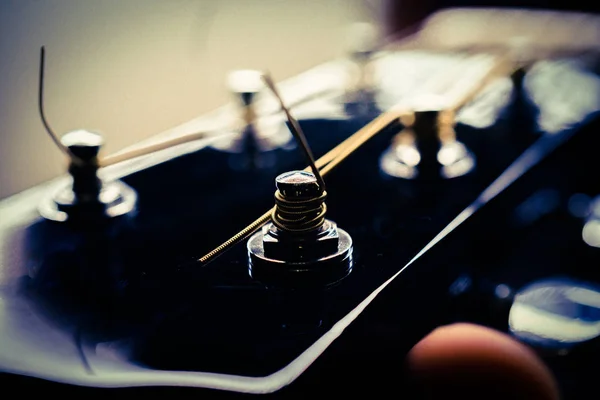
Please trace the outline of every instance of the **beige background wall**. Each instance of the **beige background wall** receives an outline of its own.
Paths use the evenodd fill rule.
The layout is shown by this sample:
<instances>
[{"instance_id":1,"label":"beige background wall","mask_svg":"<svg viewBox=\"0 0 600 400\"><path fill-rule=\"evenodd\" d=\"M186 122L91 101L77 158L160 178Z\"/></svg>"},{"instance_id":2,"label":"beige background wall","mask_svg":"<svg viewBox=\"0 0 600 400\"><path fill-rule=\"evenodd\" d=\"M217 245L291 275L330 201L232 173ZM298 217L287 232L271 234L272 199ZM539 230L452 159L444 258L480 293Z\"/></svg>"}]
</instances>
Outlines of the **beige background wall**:
<instances>
[{"instance_id":1,"label":"beige background wall","mask_svg":"<svg viewBox=\"0 0 600 400\"><path fill-rule=\"evenodd\" d=\"M97 130L105 134L107 140L106 153L110 153L191 119L223 104L229 98L223 84L226 73L234 68L268 68L277 79L284 79L341 54L343 50L347 25L355 21L371 20L374 15L364 0L49 0L1 0L0 6L0 199L65 172L65 160L45 134L37 112L37 80L40 45L47 47L46 92L47 115L55 130L62 133L79 128Z\"/></svg>"}]
</instances>

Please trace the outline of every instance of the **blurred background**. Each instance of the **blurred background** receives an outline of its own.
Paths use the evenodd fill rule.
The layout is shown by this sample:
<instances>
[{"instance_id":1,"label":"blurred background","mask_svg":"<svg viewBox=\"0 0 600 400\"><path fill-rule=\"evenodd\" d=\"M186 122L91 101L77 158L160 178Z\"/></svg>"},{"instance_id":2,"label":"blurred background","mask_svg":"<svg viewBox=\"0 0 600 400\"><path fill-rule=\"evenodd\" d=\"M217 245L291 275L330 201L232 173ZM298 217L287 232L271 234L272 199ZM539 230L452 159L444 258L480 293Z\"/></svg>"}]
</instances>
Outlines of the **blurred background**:
<instances>
[{"instance_id":1,"label":"blurred background","mask_svg":"<svg viewBox=\"0 0 600 400\"><path fill-rule=\"evenodd\" d=\"M45 98L47 117L58 134L82 128L103 133L106 139L104 154L109 154L190 120L222 105L230 99L225 86L225 77L231 69L245 68L269 69L277 80L284 80L321 63L344 55L348 26L353 22L374 22L387 30L411 26L436 9L457 6L501 6L594 11L599 5L582 0L526 0L521 1L465 0L118 0L90 1L80 0L0 0L0 172L0 199L18 192L66 172L66 160L45 133L37 109L37 88L40 45L47 45ZM557 36L562 35L552 27L546 27Z\"/></svg>"},{"instance_id":2,"label":"blurred background","mask_svg":"<svg viewBox=\"0 0 600 400\"><path fill-rule=\"evenodd\" d=\"M300 1L262 0L115 0L92 1L71 0L1 0L0 5L0 161L0 198L6 197L65 172L66 161L45 133L37 111L37 87L40 45L46 45L46 111L50 123L58 134L81 128L104 133L107 142L103 152L108 154L180 124L222 105L230 99L225 86L225 75L234 68L268 68L277 80L282 80L343 54L348 24L355 21L367 21L375 19L377 1L351 0L304 0Z\"/></svg>"}]
</instances>

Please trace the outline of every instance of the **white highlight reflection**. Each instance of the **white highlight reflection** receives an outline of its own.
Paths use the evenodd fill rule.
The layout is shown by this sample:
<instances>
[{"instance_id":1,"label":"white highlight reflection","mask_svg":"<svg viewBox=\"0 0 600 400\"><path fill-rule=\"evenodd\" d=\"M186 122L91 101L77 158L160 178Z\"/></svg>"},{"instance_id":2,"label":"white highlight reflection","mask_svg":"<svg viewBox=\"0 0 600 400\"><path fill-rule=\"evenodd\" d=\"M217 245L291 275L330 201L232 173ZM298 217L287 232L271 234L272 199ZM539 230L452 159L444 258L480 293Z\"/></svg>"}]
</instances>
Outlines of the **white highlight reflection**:
<instances>
[{"instance_id":1,"label":"white highlight reflection","mask_svg":"<svg viewBox=\"0 0 600 400\"><path fill-rule=\"evenodd\" d=\"M515 303L510 312L509 323L512 329L520 335L527 333L535 335L545 339L567 343L575 343L585 341L596 337L600 335L600 322L589 323L584 321L570 318L544 311L540 309L519 303Z\"/></svg>"},{"instance_id":2,"label":"white highlight reflection","mask_svg":"<svg viewBox=\"0 0 600 400\"><path fill-rule=\"evenodd\" d=\"M437 155L438 162L442 165L442 175L446 178L452 178L464 175L471 171L475 165L475 161L473 156L461 142L453 141L452 142L443 144Z\"/></svg>"},{"instance_id":3,"label":"white highlight reflection","mask_svg":"<svg viewBox=\"0 0 600 400\"><path fill-rule=\"evenodd\" d=\"M592 219L585 223L582 233L582 237L586 244L593 247L600 247L600 220L596 219Z\"/></svg>"},{"instance_id":4,"label":"white highlight reflection","mask_svg":"<svg viewBox=\"0 0 600 400\"><path fill-rule=\"evenodd\" d=\"M581 284L565 280L550 280L537 283L522 290L516 297L509 316L509 328L518 338L544 346L551 347L570 346L600 336L600 291L586 284Z\"/></svg>"},{"instance_id":5,"label":"white highlight reflection","mask_svg":"<svg viewBox=\"0 0 600 400\"><path fill-rule=\"evenodd\" d=\"M420 152L412 145L398 145L395 150L397 158L401 160L407 165L411 167L417 166L421 160Z\"/></svg>"}]
</instances>

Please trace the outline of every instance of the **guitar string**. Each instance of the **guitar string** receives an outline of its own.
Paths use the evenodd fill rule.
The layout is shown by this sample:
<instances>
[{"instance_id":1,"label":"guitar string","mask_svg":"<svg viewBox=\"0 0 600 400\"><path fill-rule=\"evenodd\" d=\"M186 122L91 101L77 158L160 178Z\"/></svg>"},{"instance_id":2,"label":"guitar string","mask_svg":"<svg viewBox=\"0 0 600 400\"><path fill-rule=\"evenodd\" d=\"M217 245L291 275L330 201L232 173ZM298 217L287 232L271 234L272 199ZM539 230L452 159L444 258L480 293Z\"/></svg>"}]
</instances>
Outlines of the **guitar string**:
<instances>
[{"instance_id":1,"label":"guitar string","mask_svg":"<svg viewBox=\"0 0 600 400\"><path fill-rule=\"evenodd\" d=\"M223 133L224 129L218 129L214 131L195 132L156 143L150 144L144 147L119 152L102 158L98 163L100 167L105 167L164 150L187 143L205 139L211 139L218 140L226 138L229 136L234 136L238 132L229 132ZM42 120L52 139L62 151L72 159L78 160L58 139L56 135L49 127L44 116L43 111L41 111ZM295 102L287 108L292 108L301 105L316 96L310 95ZM475 90L474 94L478 93Z\"/></svg>"},{"instance_id":2,"label":"guitar string","mask_svg":"<svg viewBox=\"0 0 600 400\"><path fill-rule=\"evenodd\" d=\"M195 132L180 137L149 145L143 148L134 149L127 151L123 151L104 157L100 162L100 167L105 167L139 157L186 143L210 137L221 138L229 135L222 136L218 133L200 132ZM312 100L326 95L330 92L336 90L326 89L309 94L289 104L286 108L292 109L302 105ZM383 38L380 44L376 45L374 50L379 51L384 50L389 43L392 36L389 38Z\"/></svg>"},{"instance_id":3,"label":"guitar string","mask_svg":"<svg viewBox=\"0 0 600 400\"><path fill-rule=\"evenodd\" d=\"M85 163L81 159L73 154L68 147L67 147L61 142L56 134L50 126L45 115L44 99L45 55L45 48L43 45L40 50L40 63L38 85L38 108L40 115L40 117L46 131L51 139L55 144L70 160L78 165L82 165Z\"/></svg>"},{"instance_id":4,"label":"guitar string","mask_svg":"<svg viewBox=\"0 0 600 400\"><path fill-rule=\"evenodd\" d=\"M460 109L461 109L474 99L493 79L503 76L509 76L513 74L518 67L511 59L508 53L504 53L499 56L496 62L484 76L466 93L458 97L454 103L447 107L445 111L452 114L457 114Z\"/></svg>"},{"instance_id":5,"label":"guitar string","mask_svg":"<svg viewBox=\"0 0 600 400\"><path fill-rule=\"evenodd\" d=\"M126 161L146 155L171 148L179 145L204 139L211 139L209 143L213 141L224 139L230 136L238 135L239 131L228 131L228 127L224 127L208 131L204 131L185 134L181 136L148 145L144 147L136 148L129 150L123 150L105 157L100 160L99 167L105 167ZM310 101L325 95L333 90L323 90L307 95L295 101L288 106L288 110L300 106Z\"/></svg>"},{"instance_id":6,"label":"guitar string","mask_svg":"<svg viewBox=\"0 0 600 400\"><path fill-rule=\"evenodd\" d=\"M145 147L112 155L97 161L99 167L104 167L159 151L189 142L212 137L217 138L216 134L208 132L198 132L184 136L167 140L163 142L149 145ZM71 152L69 148L62 143L54 131L50 126L45 115L44 99L45 65L45 45L40 48L40 64L39 75L38 98L38 106L41 120L47 133L58 148L73 162L79 165L85 164L85 162ZM231 134L219 134L218 138L226 137Z\"/></svg>"},{"instance_id":7,"label":"guitar string","mask_svg":"<svg viewBox=\"0 0 600 400\"><path fill-rule=\"evenodd\" d=\"M118 153L102 158L99 164L101 167L105 167L143 156L149 154L164 150L183 144L203 139L222 139L239 134L233 131L224 133L220 132L197 132L166 140L161 142L150 144L144 147L132 149L131 150Z\"/></svg>"},{"instance_id":8,"label":"guitar string","mask_svg":"<svg viewBox=\"0 0 600 400\"><path fill-rule=\"evenodd\" d=\"M290 130L295 138L300 144L300 146L309 164L310 169L316 178L321 193L325 191L326 189L325 183L320 173L318 168L315 164L314 157L303 132L298 122L291 114L289 110L286 106L269 72L265 72L263 75L263 79L267 87L273 94L279 103L281 109L284 113L290 125Z\"/></svg>"},{"instance_id":9,"label":"guitar string","mask_svg":"<svg viewBox=\"0 0 600 400\"><path fill-rule=\"evenodd\" d=\"M194 132L160 142L150 144L144 147L136 148L129 150L123 150L97 160L98 167L105 167L119 163L187 143L204 139L209 139L220 140L237 134L237 132L227 132L225 127L211 131ZM46 117L44 100L45 74L45 46L40 47L40 63L38 89L38 108L41 120L46 131L53 142L71 161L78 165L84 165L84 161L71 152L70 149L61 142L58 136L51 127ZM302 105L318 96L326 95L328 90L321 90L298 99L288 106L288 108L294 108Z\"/></svg>"},{"instance_id":10,"label":"guitar string","mask_svg":"<svg viewBox=\"0 0 600 400\"><path fill-rule=\"evenodd\" d=\"M505 69L502 67L511 64L507 62L508 58L505 53L504 55L499 55L497 60L490 69L470 91L459 98L453 103L450 104L445 111L451 114L455 114L463 107L469 103L477 94L481 92L492 79L501 76L506 76L514 71L510 68ZM339 145L334 150L336 151L331 151L316 161L320 169L338 156L342 149ZM359 141L363 138L357 135L352 135L349 140L345 140L344 144L348 145L355 140ZM409 117L412 113L406 110L402 117Z\"/></svg>"},{"instance_id":11,"label":"guitar string","mask_svg":"<svg viewBox=\"0 0 600 400\"><path fill-rule=\"evenodd\" d=\"M145 147L133 149L126 151L121 151L103 158L99 162L99 167L105 167L136 158L183 144L203 139L214 138L214 139L225 138L230 135L235 135L237 132L224 133L220 132L226 129L217 129L211 132L196 132L188 134L175 138L166 140L162 142L151 144ZM326 89L309 94L289 104L286 108L292 109L300 106L315 98L319 98L328 94L333 89ZM385 46L376 46L376 50L383 50Z\"/></svg>"},{"instance_id":12,"label":"guitar string","mask_svg":"<svg viewBox=\"0 0 600 400\"><path fill-rule=\"evenodd\" d=\"M315 164L319 169L324 165L328 166L333 164L337 165L357 148L384 128L399 118L401 114L397 111L390 111L383 114L341 143L325 155L316 161ZM197 260L202 266L206 265L234 245L243 240L256 231L270 220L275 207L274 206L256 220L247 226L235 235L202 257ZM324 168L320 171L321 176L325 176L333 167L328 169ZM304 171L309 172L311 167L306 167ZM325 163L326 160L330 160L329 164ZM353 149L350 151L343 151L346 149Z\"/></svg>"},{"instance_id":13,"label":"guitar string","mask_svg":"<svg viewBox=\"0 0 600 400\"><path fill-rule=\"evenodd\" d=\"M374 132L364 131L363 128L349 138L356 136L356 140L347 144L347 147L343 146L339 148L334 149L335 151L329 153L319 159L323 163L319 167L324 167L321 173L326 174L337 165L343 161L343 159L357 149L379 131ZM446 109L445 112L449 111L455 114L479 93L480 93L493 78L500 76L511 69L503 69L507 62L504 57L500 57L489 70L471 90L459 98ZM403 117L412 115L413 112L406 110L396 110L398 119ZM381 130L387 125L378 128Z\"/></svg>"},{"instance_id":14,"label":"guitar string","mask_svg":"<svg viewBox=\"0 0 600 400\"><path fill-rule=\"evenodd\" d=\"M199 140L212 138L216 139L225 138L236 133L232 132L223 133L221 129L210 132L195 132L161 142L151 144L145 147L122 151L116 153L102 158L98 162L98 167L105 167L136 158L183 144ZM45 116L43 101L43 91L45 56L45 49L42 45L41 52L40 79L39 100L39 106L41 119L49 135L58 148L62 151L73 161L78 164L82 164L84 162L77 157L65 146L60 141L55 133L50 127ZM288 108L295 108L321 95L324 95L328 91L320 91L303 97L290 104ZM382 52L391 42L383 38L380 45L374 49Z\"/></svg>"},{"instance_id":15,"label":"guitar string","mask_svg":"<svg viewBox=\"0 0 600 400\"><path fill-rule=\"evenodd\" d=\"M392 109L378 117L323 156L316 163L318 168L322 168L321 173L323 176L327 174L353 152L386 127L391 123L399 119L410 112L406 110L396 110ZM223 253L232 246L243 240L256 231L265 224L269 222L270 218L275 207L272 208L242 230L219 246L198 260L199 264L206 265ZM304 171L310 171L309 166Z\"/></svg>"},{"instance_id":16,"label":"guitar string","mask_svg":"<svg viewBox=\"0 0 600 400\"><path fill-rule=\"evenodd\" d=\"M392 108L376 118L317 160L315 164L320 170L322 177L326 175L350 155L374 136L392 123L399 120L402 116L411 115L411 111L395 107ZM242 241L255 232L270 221L274 206L257 219L226 241L196 261L204 267L236 244ZM506 62L505 57L500 57L488 72L481 78L481 82L488 81L499 73L497 66ZM451 107L452 109L457 110L468 103L468 101L474 97L473 89L464 96L465 102L461 96ZM484 83L475 86L479 91L486 87ZM309 172L311 167L306 167L304 171Z\"/></svg>"}]
</instances>

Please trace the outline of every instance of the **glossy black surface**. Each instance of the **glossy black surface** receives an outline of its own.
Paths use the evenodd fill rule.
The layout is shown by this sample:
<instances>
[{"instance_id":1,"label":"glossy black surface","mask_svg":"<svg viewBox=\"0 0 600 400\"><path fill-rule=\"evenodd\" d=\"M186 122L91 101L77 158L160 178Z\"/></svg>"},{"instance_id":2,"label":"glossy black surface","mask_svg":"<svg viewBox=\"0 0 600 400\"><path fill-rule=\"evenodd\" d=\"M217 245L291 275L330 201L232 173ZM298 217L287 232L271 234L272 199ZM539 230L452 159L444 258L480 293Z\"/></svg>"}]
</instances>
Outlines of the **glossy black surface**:
<instances>
[{"instance_id":1,"label":"glossy black surface","mask_svg":"<svg viewBox=\"0 0 600 400\"><path fill-rule=\"evenodd\" d=\"M244 242L210 264L200 268L191 261L209 251L273 206L274 178L281 172L305 167L299 150L277 150L275 168L242 171L230 169L233 155L206 148L132 174L122 179L139 194L136 218L100 227L77 228L37 219L19 229L6 229L5 248L17 241L19 254L5 253L3 287L25 301L36 316L69 335L82 353L97 352L154 370L198 371L257 377L268 376L289 364L413 257L507 168L520 154L541 136L535 129L535 108L514 97L491 127L481 129L459 124L456 134L476 155L477 166L473 173L452 180L406 181L391 179L380 172L378 160L400 127L390 126L359 149L326 178L329 194L327 216L353 237L353 272L338 285L325 289L287 290L266 287L250 278ZM581 241L582 220L566 213L567 200L575 193L600 194L596 178L597 121L589 115L576 121L574 129L586 126L571 139L433 247L401 274L294 383L274 395L291 397L316 390L347 393L363 389L379 395L406 382L402 369L402 356L425 334L440 324L467 320L506 330L510 299L499 299L493 290L501 283L515 290L537 279L559 274L600 283L599 271L589 266L597 263L599 254ZM302 120L307 138L317 158L365 124L367 119L327 120ZM566 393L576 398L591 380L583 381L593 368L591 351L584 351L582 363L554 356L549 358ZM536 218L536 203L525 203L540 192L546 200ZM123 393L146 393L146 389L126 389ZM211 391L204 394L235 396Z\"/></svg>"}]
</instances>

